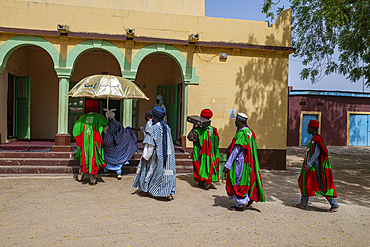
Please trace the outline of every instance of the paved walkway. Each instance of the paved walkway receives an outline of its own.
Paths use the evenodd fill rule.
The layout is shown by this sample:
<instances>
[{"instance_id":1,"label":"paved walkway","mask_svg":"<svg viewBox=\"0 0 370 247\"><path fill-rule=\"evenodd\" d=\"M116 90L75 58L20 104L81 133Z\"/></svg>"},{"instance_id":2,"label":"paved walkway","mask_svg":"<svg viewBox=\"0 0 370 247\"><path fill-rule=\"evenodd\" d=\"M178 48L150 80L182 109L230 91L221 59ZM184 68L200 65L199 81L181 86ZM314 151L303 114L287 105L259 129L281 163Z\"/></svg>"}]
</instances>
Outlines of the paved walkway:
<instances>
[{"instance_id":1,"label":"paved walkway","mask_svg":"<svg viewBox=\"0 0 370 247\"><path fill-rule=\"evenodd\" d=\"M303 210L290 207L291 204L299 202L300 195L297 183L304 148L288 148L287 171L262 171L265 193L267 202L255 204L243 212L230 212L226 208L232 204L226 195L224 181L206 190L197 187L190 174L178 174L177 179L177 192L174 200L169 202L155 199L142 197L132 194L136 190L130 186L134 176L125 176L120 182L110 176L100 179L95 187L89 186L86 182L78 183L70 177L50 178L0 178L0 246L151 246L246 246L370 246L370 194L369 149L340 149L329 147L331 161L338 195L337 201L340 205L339 211L331 214L324 211L330 207L323 197L311 198L307 209Z\"/></svg>"}]
</instances>

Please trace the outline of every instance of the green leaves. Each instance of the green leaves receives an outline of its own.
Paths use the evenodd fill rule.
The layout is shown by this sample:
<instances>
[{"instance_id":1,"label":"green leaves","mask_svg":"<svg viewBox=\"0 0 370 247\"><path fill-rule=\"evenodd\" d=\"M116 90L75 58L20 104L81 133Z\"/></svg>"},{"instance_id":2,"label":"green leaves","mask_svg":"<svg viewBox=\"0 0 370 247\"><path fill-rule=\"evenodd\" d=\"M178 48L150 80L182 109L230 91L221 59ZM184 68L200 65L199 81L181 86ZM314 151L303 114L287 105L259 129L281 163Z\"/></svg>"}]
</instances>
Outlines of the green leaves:
<instances>
[{"instance_id":1,"label":"green leaves","mask_svg":"<svg viewBox=\"0 0 370 247\"><path fill-rule=\"evenodd\" d=\"M366 0L289 0L290 6L292 10L292 31L293 45L296 49L294 56L299 57L303 59L303 65L308 66L300 72L301 79L305 79L310 78L312 84L320 81L323 77L332 73L337 73L348 76L347 78L353 82L357 81L364 77L366 85L370 87L370 17L370 1ZM269 18L273 19L275 15L271 13L272 6L279 3L271 0L264 0L262 11ZM339 58L333 58L334 51L339 51ZM281 13L282 9L280 6L276 11L276 14Z\"/></svg>"}]
</instances>

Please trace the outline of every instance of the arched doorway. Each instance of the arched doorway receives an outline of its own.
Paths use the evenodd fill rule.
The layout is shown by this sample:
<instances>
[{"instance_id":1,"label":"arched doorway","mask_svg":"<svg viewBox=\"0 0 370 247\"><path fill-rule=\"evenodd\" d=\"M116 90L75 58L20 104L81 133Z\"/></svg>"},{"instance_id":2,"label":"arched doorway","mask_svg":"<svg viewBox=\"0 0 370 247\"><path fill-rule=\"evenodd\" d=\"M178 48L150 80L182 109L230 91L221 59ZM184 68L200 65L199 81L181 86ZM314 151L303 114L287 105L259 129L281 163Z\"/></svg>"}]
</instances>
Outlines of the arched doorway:
<instances>
[{"instance_id":1,"label":"arched doorway","mask_svg":"<svg viewBox=\"0 0 370 247\"><path fill-rule=\"evenodd\" d=\"M171 129L171 133L174 141L176 141L180 138L181 134L180 132L181 128L183 89L183 81L181 71L179 65L171 56L159 52L155 53L152 53L146 56L140 63L136 76L135 82L151 100L136 102L138 105L138 127L145 124L144 114L149 110L152 110L155 105L157 94L162 94L167 112L167 123ZM140 140L143 138L142 133L138 133L138 139Z\"/></svg>"},{"instance_id":2,"label":"arched doorway","mask_svg":"<svg viewBox=\"0 0 370 247\"><path fill-rule=\"evenodd\" d=\"M106 74L118 76L121 76L121 71L120 66L117 60L113 55L106 51L99 49L90 49L79 56L75 64L73 73L70 80L69 90L78 82L84 78L88 76L99 74ZM75 98L69 97L68 118L68 132L72 135L72 129L74 124L80 116L84 114L85 105L84 103L87 98ZM115 114L118 121L122 121L122 101L118 100L109 100L109 109L116 109ZM104 115L106 112L102 110L107 107L107 101L100 99L99 100L98 112Z\"/></svg>"},{"instance_id":3,"label":"arched doorway","mask_svg":"<svg viewBox=\"0 0 370 247\"><path fill-rule=\"evenodd\" d=\"M54 63L49 53L39 46L26 45L16 49L13 51L6 62L6 66L3 72L7 77L7 139L54 139L58 126L58 79L54 67Z\"/></svg>"}]
</instances>

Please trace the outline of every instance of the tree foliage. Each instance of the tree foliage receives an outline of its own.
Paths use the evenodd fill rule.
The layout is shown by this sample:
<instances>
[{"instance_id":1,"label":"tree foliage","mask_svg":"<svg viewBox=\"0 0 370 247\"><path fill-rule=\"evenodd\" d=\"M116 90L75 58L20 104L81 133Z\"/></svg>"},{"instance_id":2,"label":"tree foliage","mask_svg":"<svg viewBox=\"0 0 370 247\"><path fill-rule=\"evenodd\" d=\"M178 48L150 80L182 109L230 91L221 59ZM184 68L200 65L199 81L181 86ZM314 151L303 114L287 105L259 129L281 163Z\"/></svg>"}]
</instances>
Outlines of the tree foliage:
<instances>
[{"instance_id":1,"label":"tree foliage","mask_svg":"<svg viewBox=\"0 0 370 247\"><path fill-rule=\"evenodd\" d=\"M301 79L305 79L310 78L312 83L318 82L323 77L332 73L336 73L344 75L352 82L356 82L364 76L365 84L370 88L370 0L289 0L290 6L292 10L292 31L293 45L296 49L294 56L302 58L305 68L300 72ZM277 9L275 14L271 10L274 5L278 6L280 0L264 0L262 11L271 20L284 9L284 6ZM340 54L338 58L332 58L336 48Z\"/></svg>"}]
</instances>

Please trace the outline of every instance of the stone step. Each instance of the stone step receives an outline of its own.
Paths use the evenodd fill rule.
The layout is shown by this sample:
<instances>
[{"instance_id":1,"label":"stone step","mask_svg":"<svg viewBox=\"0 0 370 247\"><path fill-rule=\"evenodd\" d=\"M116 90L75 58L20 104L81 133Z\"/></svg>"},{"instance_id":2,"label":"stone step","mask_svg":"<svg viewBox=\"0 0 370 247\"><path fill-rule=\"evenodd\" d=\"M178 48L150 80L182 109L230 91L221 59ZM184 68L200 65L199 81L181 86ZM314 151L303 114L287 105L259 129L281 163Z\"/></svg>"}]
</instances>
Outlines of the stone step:
<instances>
[{"instance_id":1,"label":"stone step","mask_svg":"<svg viewBox=\"0 0 370 247\"><path fill-rule=\"evenodd\" d=\"M0 173L3 174L54 174L77 174L79 169L79 166L25 166L21 165L19 166L0 166Z\"/></svg>"},{"instance_id":2,"label":"stone step","mask_svg":"<svg viewBox=\"0 0 370 247\"><path fill-rule=\"evenodd\" d=\"M0 167L5 166L12 166L16 167L21 166L51 166L49 167L58 166L78 166L78 165L74 159L66 158L14 158L0 158Z\"/></svg>"},{"instance_id":3,"label":"stone step","mask_svg":"<svg viewBox=\"0 0 370 247\"><path fill-rule=\"evenodd\" d=\"M75 153L71 152L12 152L0 151L0 158L16 158L20 159L27 158L42 158L46 159L51 158L67 158L74 159L75 155Z\"/></svg>"},{"instance_id":4,"label":"stone step","mask_svg":"<svg viewBox=\"0 0 370 247\"><path fill-rule=\"evenodd\" d=\"M192 159L192 154L186 153L175 153L175 157L176 161L178 159ZM142 154L143 153L135 153L134 157L132 158L135 159L140 159Z\"/></svg>"}]
</instances>

